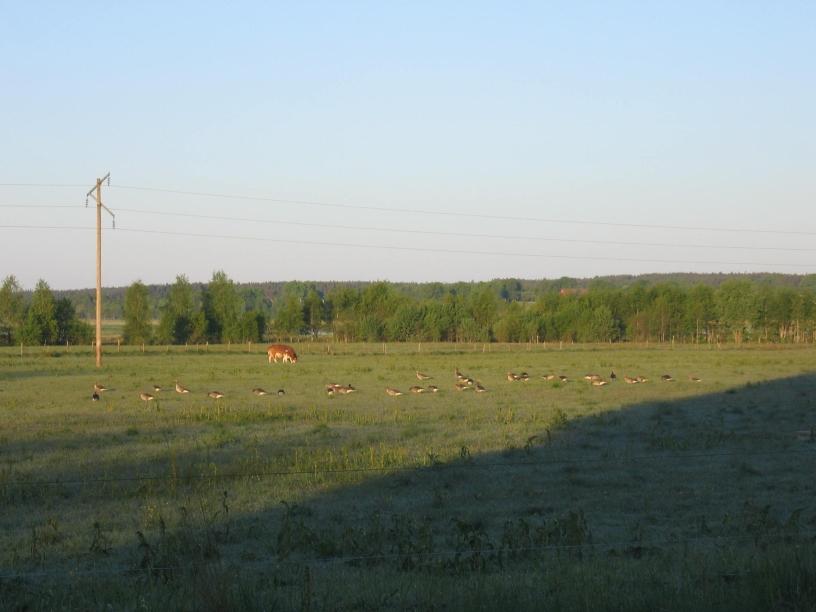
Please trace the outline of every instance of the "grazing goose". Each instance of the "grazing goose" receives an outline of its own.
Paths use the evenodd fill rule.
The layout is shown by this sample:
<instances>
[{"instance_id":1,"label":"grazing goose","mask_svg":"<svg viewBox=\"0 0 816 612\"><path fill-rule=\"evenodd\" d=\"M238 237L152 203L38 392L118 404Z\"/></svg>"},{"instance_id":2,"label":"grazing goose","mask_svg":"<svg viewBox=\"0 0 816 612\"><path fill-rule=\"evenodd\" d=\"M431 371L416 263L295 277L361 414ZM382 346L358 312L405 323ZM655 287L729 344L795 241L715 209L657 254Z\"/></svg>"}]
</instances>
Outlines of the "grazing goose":
<instances>
[{"instance_id":1,"label":"grazing goose","mask_svg":"<svg viewBox=\"0 0 816 612\"><path fill-rule=\"evenodd\" d=\"M209 398L216 399L220 399L224 397L224 394L219 391L212 391L207 394Z\"/></svg>"},{"instance_id":2,"label":"grazing goose","mask_svg":"<svg viewBox=\"0 0 816 612\"><path fill-rule=\"evenodd\" d=\"M456 383L454 386L457 391L461 391L472 390L470 389L474 388L466 383L463 383L459 382L461 383Z\"/></svg>"},{"instance_id":3,"label":"grazing goose","mask_svg":"<svg viewBox=\"0 0 816 612\"><path fill-rule=\"evenodd\" d=\"M665 374L661 376L661 380L665 382L670 382L674 381L674 379L671 375L667 374Z\"/></svg>"},{"instance_id":4,"label":"grazing goose","mask_svg":"<svg viewBox=\"0 0 816 612\"><path fill-rule=\"evenodd\" d=\"M95 383L94 386L94 391L98 393L102 393L108 390L109 389L99 383Z\"/></svg>"},{"instance_id":5,"label":"grazing goose","mask_svg":"<svg viewBox=\"0 0 816 612\"><path fill-rule=\"evenodd\" d=\"M345 386L341 385L340 385L336 387L336 391L341 394L349 394L354 392L357 390L350 384Z\"/></svg>"},{"instance_id":6,"label":"grazing goose","mask_svg":"<svg viewBox=\"0 0 816 612\"><path fill-rule=\"evenodd\" d=\"M278 389L277 394L278 396L282 396L286 394L285 393L284 389L280 388L282 389Z\"/></svg>"},{"instance_id":7,"label":"grazing goose","mask_svg":"<svg viewBox=\"0 0 816 612\"><path fill-rule=\"evenodd\" d=\"M642 376L637 376L636 379L638 383L644 383L648 382L648 379L646 377Z\"/></svg>"},{"instance_id":8,"label":"grazing goose","mask_svg":"<svg viewBox=\"0 0 816 612\"><path fill-rule=\"evenodd\" d=\"M609 378L613 380L617 379L617 375L615 374L614 370L612 370Z\"/></svg>"},{"instance_id":9,"label":"grazing goose","mask_svg":"<svg viewBox=\"0 0 816 612\"><path fill-rule=\"evenodd\" d=\"M421 381L432 379L432 377L426 374L419 371L416 371L416 378Z\"/></svg>"},{"instance_id":10,"label":"grazing goose","mask_svg":"<svg viewBox=\"0 0 816 612\"><path fill-rule=\"evenodd\" d=\"M153 395L149 393L145 392L141 392L139 395L140 399L146 403L146 404L151 401L155 399Z\"/></svg>"},{"instance_id":11,"label":"grazing goose","mask_svg":"<svg viewBox=\"0 0 816 612\"><path fill-rule=\"evenodd\" d=\"M476 381L475 390L478 394L479 393L487 392L487 389L478 381Z\"/></svg>"},{"instance_id":12,"label":"grazing goose","mask_svg":"<svg viewBox=\"0 0 816 612\"><path fill-rule=\"evenodd\" d=\"M603 386L609 384L608 381L601 379L595 379L597 380L592 380L591 383L594 386Z\"/></svg>"},{"instance_id":13,"label":"grazing goose","mask_svg":"<svg viewBox=\"0 0 816 612\"><path fill-rule=\"evenodd\" d=\"M529 374L525 372L521 372L519 375L519 380L524 382L529 381Z\"/></svg>"},{"instance_id":14,"label":"grazing goose","mask_svg":"<svg viewBox=\"0 0 816 612\"><path fill-rule=\"evenodd\" d=\"M689 380L693 382L697 382L698 383L702 381L702 379L698 377L694 376L689 376Z\"/></svg>"},{"instance_id":15,"label":"grazing goose","mask_svg":"<svg viewBox=\"0 0 816 612\"><path fill-rule=\"evenodd\" d=\"M603 378L598 374L585 374L583 378L591 382L596 380L600 380Z\"/></svg>"},{"instance_id":16,"label":"grazing goose","mask_svg":"<svg viewBox=\"0 0 816 612\"><path fill-rule=\"evenodd\" d=\"M624 381L628 384L638 384L640 381L635 378L628 376L624 375Z\"/></svg>"},{"instance_id":17,"label":"grazing goose","mask_svg":"<svg viewBox=\"0 0 816 612\"><path fill-rule=\"evenodd\" d=\"M565 382L563 383L569 382L569 380L567 376L563 375L559 375L558 378L560 382Z\"/></svg>"},{"instance_id":18,"label":"grazing goose","mask_svg":"<svg viewBox=\"0 0 816 612\"><path fill-rule=\"evenodd\" d=\"M512 372L507 372L506 377L509 382L514 382L519 380L519 376Z\"/></svg>"},{"instance_id":19,"label":"grazing goose","mask_svg":"<svg viewBox=\"0 0 816 612\"><path fill-rule=\"evenodd\" d=\"M91 397L92 401L96 401L95 402L100 400L100 395L95 391L94 390Z\"/></svg>"},{"instance_id":20,"label":"grazing goose","mask_svg":"<svg viewBox=\"0 0 816 612\"><path fill-rule=\"evenodd\" d=\"M542 376L543 379L549 381L555 380L557 378L556 375L552 374L548 374Z\"/></svg>"},{"instance_id":21,"label":"grazing goose","mask_svg":"<svg viewBox=\"0 0 816 612\"><path fill-rule=\"evenodd\" d=\"M438 392L438 387L435 385L429 385L427 388L428 391L434 393Z\"/></svg>"},{"instance_id":22,"label":"grazing goose","mask_svg":"<svg viewBox=\"0 0 816 612\"><path fill-rule=\"evenodd\" d=\"M400 391L394 388L388 387L386 387L385 392L390 396L394 397L403 395L404 394Z\"/></svg>"},{"instance_id":23,"label":"grazing goose","mask_svg":"<svg viewBox=\"0 0 816 612\"><path fill-rule=\"evenodd\" d=\"M157 393L161 392L162 391L162 387L159 386L154 384L152 387L154 392Z\"/></svg>"},{"instance_id":24,"label":"grazing goose","mask_svg":"<svg viewBox=\"0 0 816 612\"><path fill-rule=\"evenodd\" d=\"M179 384L178 381L175 381L175 391L180 394L188 394L190 393L189 389Z\"/></svg>"},{"instance_id":25,"label":"grazing goose","mask_svg":"<svg viewBox=\"0 0 816 612\"><path fill-rule=\"evenodd\" d=\"M261 396L268 395L268 392L266 391L262 388L254 388L251 392L257 396Z\"/></svg>"},{"instance_id":26,"label":"grazing goose","mask_svg":"<svg viewBox=\"0 0 816 612\"><path fill-rule=\"evenodd\" d=\"M333 396L335 394L336 390L335 386L333 385L327 385L326 387L326 391L329 396Z\"/></svg>"},{"instance_id":27,"label":"grazing goose","mask_svg":"<svg viewBox=\"0 0 816 612\"><path fill-rule=\"evenodd\" d=\"M416 385L409 387L409 392L416 394L423 393L426 391L423 387Z\"/></svg>"}]
</instances>

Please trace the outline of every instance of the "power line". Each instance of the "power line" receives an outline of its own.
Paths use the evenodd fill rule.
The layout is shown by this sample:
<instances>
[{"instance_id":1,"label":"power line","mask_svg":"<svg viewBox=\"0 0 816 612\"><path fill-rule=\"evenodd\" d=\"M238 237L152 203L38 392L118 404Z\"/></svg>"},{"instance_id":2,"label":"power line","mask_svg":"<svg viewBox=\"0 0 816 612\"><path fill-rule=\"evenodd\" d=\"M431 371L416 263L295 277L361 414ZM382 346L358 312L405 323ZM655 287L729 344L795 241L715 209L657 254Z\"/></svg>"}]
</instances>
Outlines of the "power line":
<instances>
[{"instance_id":1,"label":"power line","mask_svg":"<svg viewBox=\"0 0 816 612\"><path fill-rule=\"evenodd\" d=\"M66 208L78 208L79 205L75 204L0 204L0 208L22 208L26 209L35 208L51 209Z\"/></svg>"},{"instance_id":2,"label":"power line","mask_svg":"<svg viewBox=\"0 0 816 612\"><path fill-rule=\"evenodd\" d=\"M403 213L462 218L466 217L479 219L550 223L655 229L666 229L684 231L700 231L794 235L816 236L816 232L789 230L753 229L749 228L721 228L706 226L688 226L657 224L644 224L564 219L558 218L527 217L504 215L493 215L487 214L387 207L326 202L322 201L289 199L221 193L189 191L172 189L112 184L112 188L215 198L267 202L297 204L311 206L374 211L392 213Z\"/></svg>"},{"instance_id":3,"label":"power line","mask_svg":"<svg viewBox=\"0 0 816 612\"><path fill-rule=\"evenodd\" d=\"M816 249L779 247L743 246L704 244L658 243L631 241L619 241L559 238L524 235L493 234L466 232L453 232L367 226L358 226L339 224L325 224L242 217L169 212L127 208L119 208L118 210L131 213L153 215L225 221L231 221L278 225L286 225L332 229L382 232L439 236L445 236L475 238L488 238L514 240L529 240L566 243L659 247L727 249L734 250L757 250L799 252L816 252Z\"/></svg>"},{"instance_id":4,"label":"power line","mask_svg":"<svg viewBox=\"0 0 816 612\"><path fill-rule=\"evenodd\" d=\"M611 261L626 262L655 263L695 265L749 266L790 267L794 268L813 269L815 265L809 264L733 261L664 259L577 255L568 255L521 252L491 251L388 245L283 239L237 235L182 232L118 227L115 231L147 234L198 238L221 239L312 246L322 246L434 253L473 255L495 257L515 257L569 260ZM77 226L0 225L0 229L89 230L93 228Z\"/></svg>"},{"instance_id":5,"label":"power line","mask_svg":"<svg viewBox=\"0 0 816 612\"><path fill-rule=\"evenodd\" d=\"M88 185L82 184L70 184L48 183L0 183L0 187L14 187L59 188L84 188Z\"/></svg>"},{"instance_id":6,"label":"power line","mask_svg":"<svg viewBox=\"0 0 816 612\"><path fill-rule=\"evenodd\" d=\"M328 224L245 217L214 215L160 211L118 207L118 211L140 214L210 220L243 222L256 224L285 225L321 228L337 230L349 230L437 236L446 236L472 238L484 238L514 240L524 240L579 244L591 244L621 246L636 246L666 248L702 248L724 250L747 250L789 252L816 252L816 249L804 248L757 246L651 242L561 238L538 236L482 233L474 232L454 232L368 226L359 226L340 224ZM50 204L0 204L0 208L75 208L75 205Z\"/></svg>"},{"instance_id":7,"label":"power line","mask_svg":"<svg viewBox=\"0 0 816 612\"><path fill-rule=\"evenodd\" d=\"M429 472L442 470L535 467L559 465L575 465L605 463L637 463L664 460L682 461L690 459L699 459L761 457L784 455L799 456L816 456L816 451L806 450L774 449L765 451L689 452L664 454L652 453L622 457L601 457L519 461L446 463L429 465L417 464L406 466L394 466L347 468L319 468L296 470L280 470L179 476L175 477L166 475L154 476L108 477L65 480L45 480L23 481L19 480L3 482L1 486L32 487L92 485L128 482L157 482L173 480L184 481L217 480L233 480L247 478L269 478L294 476L333 475L349 473L374 473L425 470Z\"/></svg>"}]
</instances>

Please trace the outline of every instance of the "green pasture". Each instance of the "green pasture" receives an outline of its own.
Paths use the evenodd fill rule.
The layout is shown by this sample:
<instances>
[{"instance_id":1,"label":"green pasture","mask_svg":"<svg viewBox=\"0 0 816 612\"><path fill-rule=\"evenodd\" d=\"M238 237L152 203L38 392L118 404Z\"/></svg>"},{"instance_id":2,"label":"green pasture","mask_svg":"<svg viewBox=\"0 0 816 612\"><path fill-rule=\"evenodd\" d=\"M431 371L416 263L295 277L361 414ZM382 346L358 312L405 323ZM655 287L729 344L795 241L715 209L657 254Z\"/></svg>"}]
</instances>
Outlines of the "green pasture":
<instances>
[{"instance_id":1,"label":"green pasture","mask_svg":"<svg viewBox=\"0 0 816 612\"><path fill-rule=\"evenodd\" d=\"M816 607L816 431L816 347L777 347L380 344L301 343L298 364L267 364L263 345L105 348L104 367L97 371L90 347L0 348L0 602L11 609L577 609L758 609L802 610ZM455 368L481 382L489 392L455 391ZM581 379L588 372L608 377L613 369L619 378L600 388ZM356 394L328 396L327 383L353 384ZM438 384L439 393L408 394L410 385ZM155 384L164 387L149 404L138 398ZM529 373L529 382L507 382L506 372ZM646 384L625 385L623 375L647 377ZM192 391L185 397L172 391L176 379ZM110 388L92 403L94 382ZM548 373L568 376L569 382L544 381ZM386 385L406 392L402 397L386 396ZM220 401L206 397L214 389L226 394ZM264 387L271 395L253 396L253 387ZM419 383L416 369L434 377Z\"/></svg>"}]
</instances>

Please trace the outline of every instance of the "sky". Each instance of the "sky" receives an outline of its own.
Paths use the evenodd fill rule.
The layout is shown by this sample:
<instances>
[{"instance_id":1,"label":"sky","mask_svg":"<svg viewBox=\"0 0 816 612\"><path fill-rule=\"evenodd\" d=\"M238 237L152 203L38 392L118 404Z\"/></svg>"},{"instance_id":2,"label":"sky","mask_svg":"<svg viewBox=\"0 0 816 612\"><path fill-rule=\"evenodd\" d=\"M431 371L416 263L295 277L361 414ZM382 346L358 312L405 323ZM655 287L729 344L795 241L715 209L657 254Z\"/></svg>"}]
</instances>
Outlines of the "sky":
<instances>
[{"instance_id":1,"label":"sky","mask_svg":"<svg viewBox=\"0 0 816 612\"><path fill-rule=\"evenodd\" d=\"M0 2L0 276L14 274L27 289L41 277L57 290L95 285L95 210L85 206L85 193L109 171L112 185L103 187L103 201L117 216L103 221L103 284L170 283L179 273L202 282L221 269L236 281L314 280L469 281L504 277L547 278L655 272L816 272L816 121L816 4L809 2L229 2Z\"/></svg>"}]
</instances>

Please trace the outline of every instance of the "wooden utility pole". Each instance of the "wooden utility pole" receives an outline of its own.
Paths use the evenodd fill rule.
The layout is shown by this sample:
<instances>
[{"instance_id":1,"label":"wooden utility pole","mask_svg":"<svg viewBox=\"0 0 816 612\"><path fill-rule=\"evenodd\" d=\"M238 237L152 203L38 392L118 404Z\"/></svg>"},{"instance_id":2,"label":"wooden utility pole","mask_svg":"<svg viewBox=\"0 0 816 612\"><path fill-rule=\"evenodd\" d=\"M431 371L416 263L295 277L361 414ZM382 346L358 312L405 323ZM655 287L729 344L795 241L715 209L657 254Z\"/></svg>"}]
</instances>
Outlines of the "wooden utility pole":
<instances>
[{"instance_id":1,"label":"wooden utility pole","mask_svg":"<svg viewBox=\"0 0 816 612\"><path fill-rule=\"evenodd\" d=\"M86 195L86 208L88 204L88 197L94 198L96 205L96 341L95 345L96 361L96 367L101 367L102 363L102 337L101 330L102 308L102 296L101 292L102 274L102 250L101 213L103 208L110 214L113 219L113 226L115 229L115 216L113 212L102 203L102 184L106 181L110 186L110 172L105 177L96 179L96 185Z\"/></svg>"}]
</instances>

